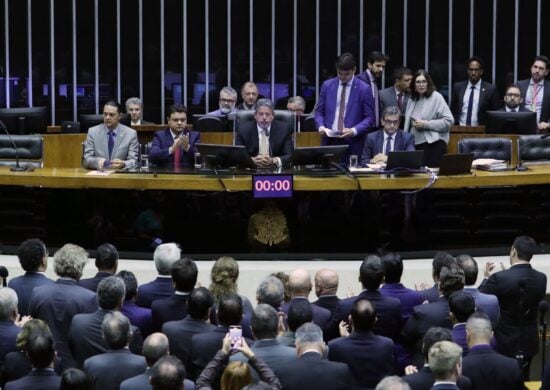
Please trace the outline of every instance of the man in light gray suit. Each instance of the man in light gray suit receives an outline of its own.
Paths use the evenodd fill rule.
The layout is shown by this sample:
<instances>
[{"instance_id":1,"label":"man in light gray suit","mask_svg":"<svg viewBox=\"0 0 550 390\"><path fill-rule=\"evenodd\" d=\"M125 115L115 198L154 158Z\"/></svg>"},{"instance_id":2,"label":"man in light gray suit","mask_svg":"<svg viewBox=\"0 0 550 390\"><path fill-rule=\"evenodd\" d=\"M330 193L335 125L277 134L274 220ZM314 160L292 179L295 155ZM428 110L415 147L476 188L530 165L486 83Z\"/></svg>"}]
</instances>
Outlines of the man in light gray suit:
<instances>
[{"instance_id":1,"label":"man in light gray suit","mask_svg":"<svg viewBox=\"0 0 550 390\"><path fill-rule=\"evenodd\" d=\"M410 90L410 85L412 78L412 71L406 67L400 67L395 69L393 74L394 80L394 85L384 89L379 92L380 110L380 118L382 118L382 114L385 108L391 106L397 106L401 112L401 117L403 120L403 113L404 113L409 100ZM398 127L402 129L402 126Z\"/></svg>"},{"instance_id":2,"label":"man in light gray suit","mask_svg":"<svg viewBox=\"0 0 550 390\"><path fill-rule=\"evenodd\" d=\"M104 105L103 112L104 123L93 127L89 129L85 143L84 156L84 164L86 169L107 169L105 168L119 169L135 166L137 162L139 147L136 131L124 125L120 124L121 110L120 105L114 101L109 101Z\"/></svg>"}]
</instances>

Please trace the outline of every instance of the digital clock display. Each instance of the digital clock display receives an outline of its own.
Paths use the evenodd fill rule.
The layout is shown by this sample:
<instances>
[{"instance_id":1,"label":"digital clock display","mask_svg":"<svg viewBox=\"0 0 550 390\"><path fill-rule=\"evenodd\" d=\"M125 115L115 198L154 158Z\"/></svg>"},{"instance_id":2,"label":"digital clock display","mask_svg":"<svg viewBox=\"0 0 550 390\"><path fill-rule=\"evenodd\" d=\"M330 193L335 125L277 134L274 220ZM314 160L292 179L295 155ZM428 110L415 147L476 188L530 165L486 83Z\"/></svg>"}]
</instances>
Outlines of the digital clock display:
<instances>
[{"instance_id":1,"label":"digital clock display","mask_svg":"<svg viewBox=\"0 0 550 390\"><path fill-rule=\"evenodd\" d=\"M254 198L287 198L292 197L293 189L293 175L253 175L253 192Z\"/></svg>"}]
</instances>

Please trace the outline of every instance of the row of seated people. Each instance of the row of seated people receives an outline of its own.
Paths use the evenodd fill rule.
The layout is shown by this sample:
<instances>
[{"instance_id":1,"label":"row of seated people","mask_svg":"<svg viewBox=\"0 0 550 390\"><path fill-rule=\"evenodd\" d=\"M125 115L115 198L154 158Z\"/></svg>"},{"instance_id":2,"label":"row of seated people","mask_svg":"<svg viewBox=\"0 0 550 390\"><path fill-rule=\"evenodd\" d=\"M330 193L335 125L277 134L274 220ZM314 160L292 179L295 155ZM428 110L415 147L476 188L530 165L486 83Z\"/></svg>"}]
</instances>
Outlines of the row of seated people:
<instances>
[{"instance_id":1,"label":"row of seated people","mask_svg":"<svg viewBox=\"0 0 550 390\"><path fill-rule=\"evenodd\" d=\"M486 263L483 282L475 288L478 271L476 260L466 255L455 258L446 253L437 253L433 261L434 286L417 286L415 291L400 284L404 264L398 254L368 255L359 268L359 278L364 291L345 299L337 298L338 275L334 270L322 269L314 277L317 302L308 302L313 283L307 270L298 268L287 275L268 276L258 285L255 309L246 297L237 294L238 263L232 258L221 257L212 268L210 288L196 287L198 268L190 258L181 259L179 247L172 243L159 245L154 255L158 278L139 286L132 271L121 271L115 275L118 265L118 253L112 245L104 244L97 250L96 265L99 271L94 278L79 280L89 255L82 248L68 243L55 253L53 267L59 279L55 282L45 277L48 253L43 241L31 239L22 243L18 254L25 274L10 280L9 287L0 289L2 325L0 358L3 362L3 381L15 388L18 380L31 390L32 377L38 375L36 370L27 375L34 360L24 364L26 347L34 327L54 341L58 360L47 359L44 376L53 376L70 368L83 368L97 388L116 388L125 380L141 374L168 351L182 362L187 377L202 388L216 387L219 374L227 362L251 360L261 378L275 383L262 365L271 369L284 389L308 388L323 389L374 388L386 375L399 374L414 388L430 388L435 380L457 380L455 366L450 367L452 376L439 377L439 370L430 371L430 346L441 340L454 341L459 347L463 372L475 388L504 389L520 388L522 381L528 378L529 363L538 351L537 309L546 292L546 275L533 269L529 263L538 246L530 237L521 236L514 241L510 254L510 268L498 272L494 264ZM228 352L226 334L238 324L242 335L240 354ZM522 373L515 359L520 350L526 369ZM289 288L286 300L284 280ZM542 384L550 384L545 377Z\"/></svg>"}]
</instances>

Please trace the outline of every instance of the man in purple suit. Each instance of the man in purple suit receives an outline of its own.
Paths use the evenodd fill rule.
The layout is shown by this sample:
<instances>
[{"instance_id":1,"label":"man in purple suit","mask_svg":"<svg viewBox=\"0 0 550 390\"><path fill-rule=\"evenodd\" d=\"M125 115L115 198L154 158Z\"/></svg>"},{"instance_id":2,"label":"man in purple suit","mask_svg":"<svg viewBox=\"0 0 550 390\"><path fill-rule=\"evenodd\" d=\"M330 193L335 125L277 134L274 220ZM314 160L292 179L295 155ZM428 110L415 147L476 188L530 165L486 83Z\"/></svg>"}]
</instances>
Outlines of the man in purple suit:
<instances>
[{"instance_id":1,"label":"man in purple suit","mask_svg":"<svg viewBox=\"0 0 550 390\"><path fill-rule=\"evenodd\" d=\"M170 107L168 118L167 116L169 128L155 132L149 155L150 162L162 167L172 167L176 168L183 167L193 167L194 164L195 144L200 142L200 133L196 131L189 131L187 128L187 111L186 107L180 104L175 104Z\"/></svg>"},{"instance_id":2,"label":"man in purple suit","mask_svg":"<svg viewBox=\"0 0 550 390\"><path fill-rule=\"evenodd\" d=\"M141 331L144 337L147 337L153 331L152 312L150 308L140 307L135 303L138 285L137 284L137 280L133 272L124 270L121 270L116 276L120 277L124 282L126 291L124 301L120 311L130 320L131 324L138 327Z\"/></svg>"},{"instance_id":3,"label":"man in purple suit","mask_svg":"<svg viewBox=\"0 0 550 390\"><path fill-rule=\"evenodd\" d=\"M373 133L368 134L366 142L362 153L361 164L387 162L387 156L390 151L415 151L415 143L414 136L410 133L406 133L402 130L398 128L400 121L400 112L397 106L390 106L385 108L382 114L382 122L383 128Z\"/></svg>"},{"instance_id":4,"label":"man in purple suit","mask_svg":"<svg viewBox=\"0 0 550 390\"><path fill-rule=\"evenodd\" d=\"M322 135L322 145L349 144L348 154L361 155L366 135L375 125L374 101L371 89L368 85L354 76L356 69L356 61L351 53L343 53L336 62L337 77L327 80L323 83L315 110L315 121L317 129Z\"/></svg>"}]
</instances>

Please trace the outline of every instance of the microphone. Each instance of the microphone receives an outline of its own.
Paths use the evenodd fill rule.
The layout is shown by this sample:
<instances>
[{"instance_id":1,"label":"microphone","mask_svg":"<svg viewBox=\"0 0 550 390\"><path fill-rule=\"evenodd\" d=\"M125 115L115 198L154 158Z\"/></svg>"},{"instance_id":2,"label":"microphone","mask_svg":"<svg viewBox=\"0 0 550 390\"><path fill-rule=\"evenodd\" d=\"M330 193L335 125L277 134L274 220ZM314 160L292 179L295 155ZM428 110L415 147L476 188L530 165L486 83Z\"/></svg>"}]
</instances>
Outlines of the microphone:
<instances>
[{"instance_id":1,"label":"microphone","mask_svg":"<svg viewBox=\"0 0 550 390\"><path fill-rule=\"evenodd\" d=\"M2 280L2 285L3 287L7 287L7 278L9 275L8 269L4 266L0 266L0 277Z\"/></svg>"},{"instance_id":2,"label":"microphone","mask_svg":"<svg viewBox=\"0 0 550 390\"><path fill-rule=\"evenodd\" d=\"M516 171L522 172L525 171L529 170L529 168L524 166L523 165L521 160L520 159L521 150L526 146L530 145L534 143L547 138L550 137L550 133L546 133L537 138L532 140L528 142L527 142L520 147L519 141L519 137L517 141L518 143L517 161Z\"/></svg>"},{"instance_id":3,"label":"microphone","mask_svg":"<svg viewBox=\"0 0 550 390\"><path fill-rule=\"evenodd\" d=\"M539 323L541 326L545 324L545 314L547 310L548 312L549 306L549 305L547 301L543 299L543 300L540 301L538 306L539 314Z\"/></svg>"},{"instance_id":4,"label":"microphone","mask_svg":"<svg viewBox=\"0 0 550 390\"><path fill-rule=\"evenodd\" d=\"M21 167L19 161L18 152L18 148L7 128L1 120L0 121L0 126L4 131L8 137L14 149L15 154L16 166L10 168L10 171L15 172L22 172L27 170L27 167Z\"/></svg>"}]
</instances>

